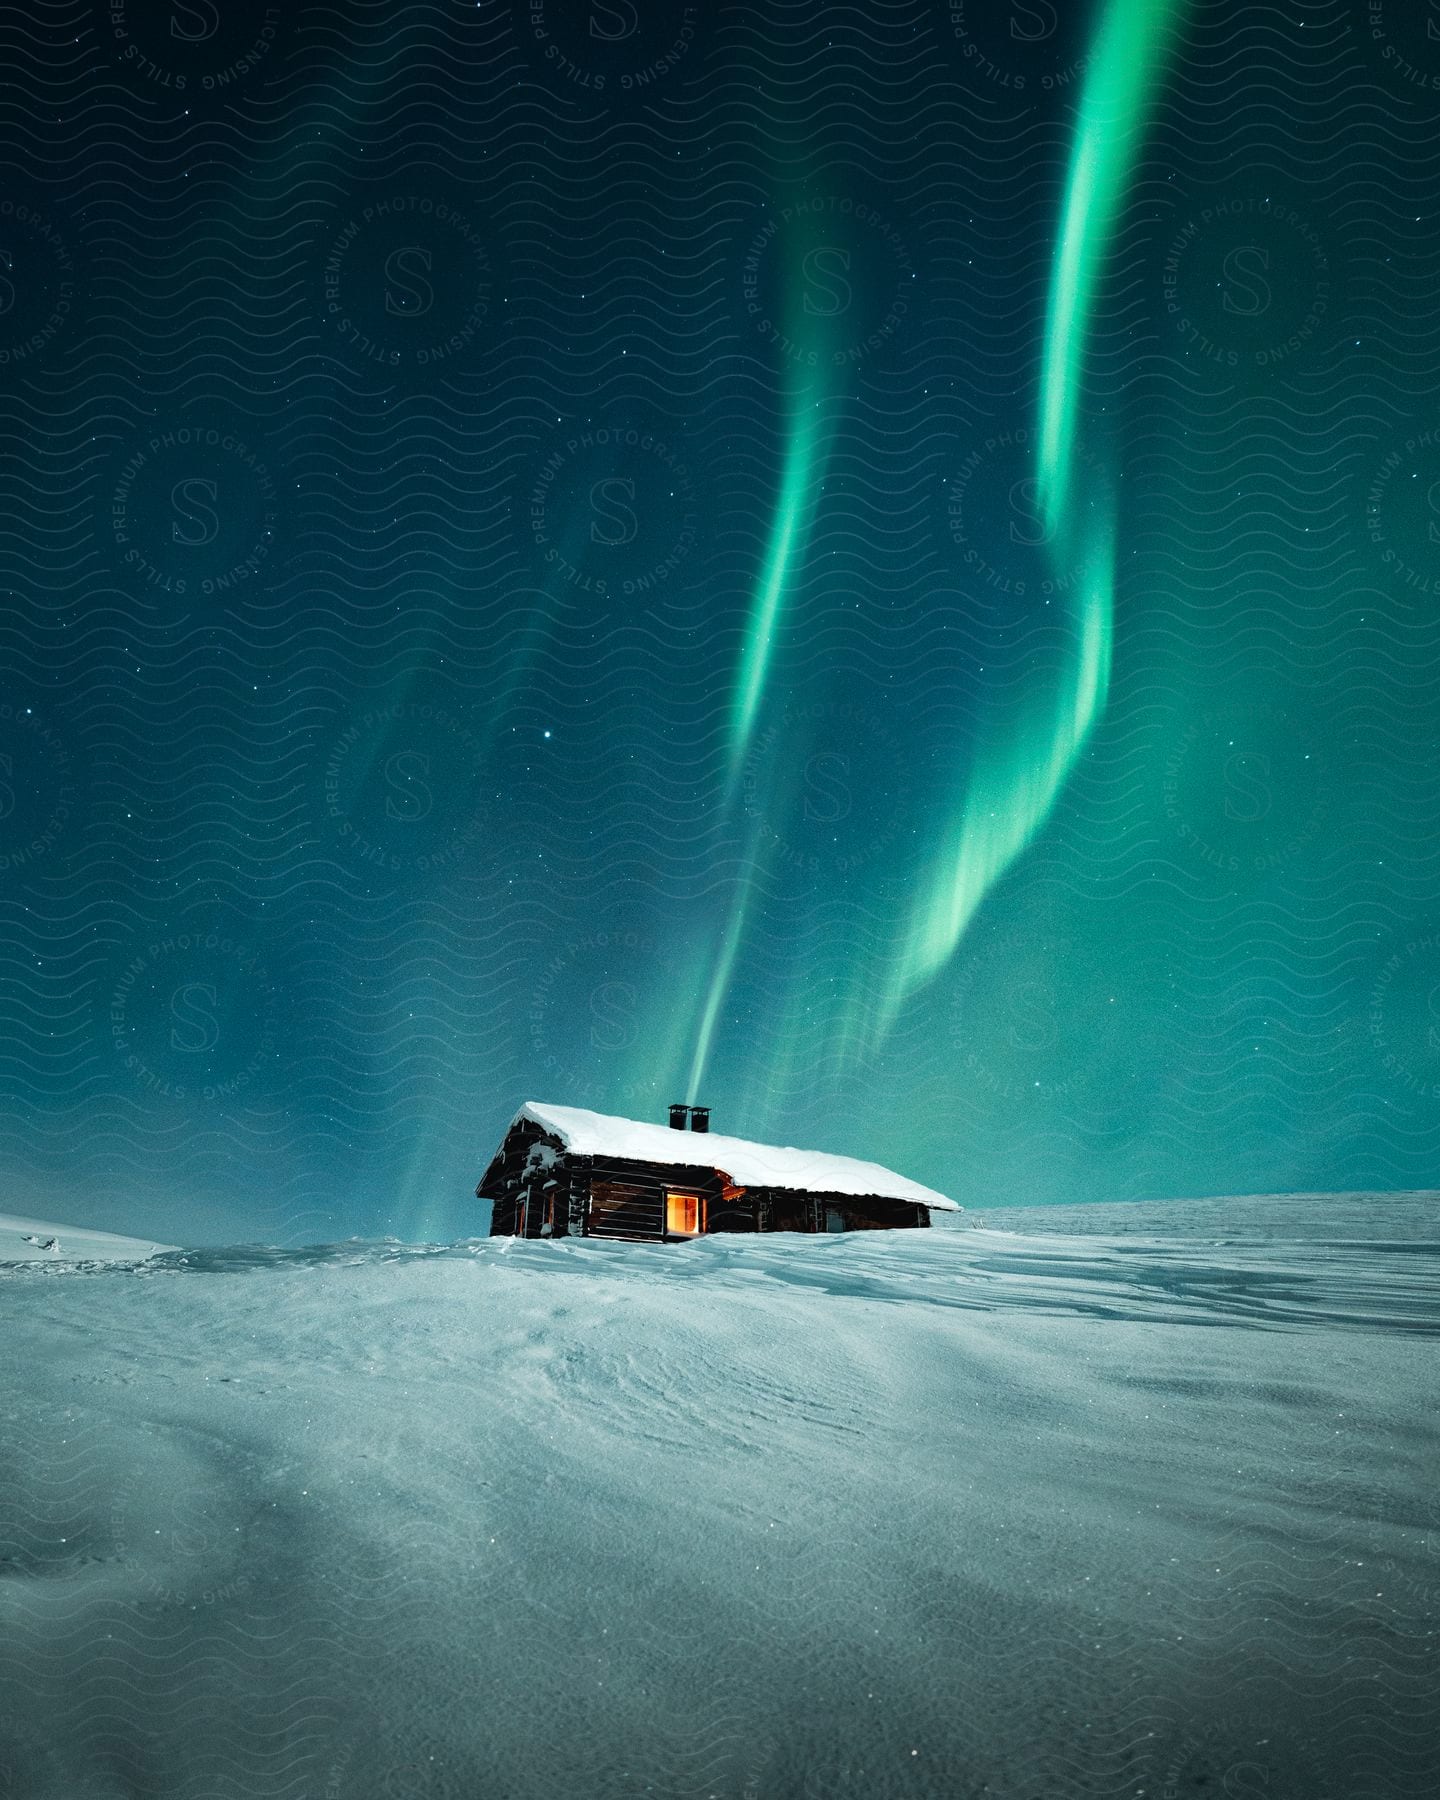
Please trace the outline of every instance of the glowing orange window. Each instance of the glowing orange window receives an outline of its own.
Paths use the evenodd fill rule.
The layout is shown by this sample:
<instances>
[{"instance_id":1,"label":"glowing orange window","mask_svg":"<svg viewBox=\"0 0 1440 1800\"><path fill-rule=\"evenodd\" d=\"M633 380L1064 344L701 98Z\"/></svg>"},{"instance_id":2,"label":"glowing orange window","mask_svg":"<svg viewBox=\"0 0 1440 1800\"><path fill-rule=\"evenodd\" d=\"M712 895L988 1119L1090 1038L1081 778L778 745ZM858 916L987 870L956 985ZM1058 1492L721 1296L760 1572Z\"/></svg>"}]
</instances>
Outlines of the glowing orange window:
<instances>
[{"instance_id":1,"label":"glowing orange window","mask_svg":"<svg viewBox=\"0 0 1440 1800\"><path fill-rule=\"evenodd\" d=\"M680 1192L666 1192L666 1229L668 1234L683 1235L698 1235L705 1230L705 1209L703 1199L696 1194Z\"/></svg>"}]
</instances>

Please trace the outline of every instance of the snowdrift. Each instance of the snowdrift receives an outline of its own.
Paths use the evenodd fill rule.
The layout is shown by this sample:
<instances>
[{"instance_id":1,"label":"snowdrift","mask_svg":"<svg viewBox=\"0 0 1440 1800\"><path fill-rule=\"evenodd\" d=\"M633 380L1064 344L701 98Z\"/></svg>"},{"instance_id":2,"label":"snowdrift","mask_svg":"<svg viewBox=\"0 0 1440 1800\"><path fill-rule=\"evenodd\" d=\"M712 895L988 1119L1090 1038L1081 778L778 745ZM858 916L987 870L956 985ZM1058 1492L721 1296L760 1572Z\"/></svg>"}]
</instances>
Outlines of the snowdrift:
<instances>
[{"instance_id":1,"label":"snowdrift","mask_svg":"<svg viewBox=\"0 0 1440 1800\"><path fill-rule=\"evenodd\" d=\"M99 1231L58 1225L0 1213L0 1264L34 1261L66 1262L134 1263L176 1247Z\"/></svg>"},{"instance_id":2,"label":"snowdrift","mask_svg":"<svg viewBox=\"0 0 1440 1800\"><path fill-rule=\"evenodd\" d=\"M0 1423L0 1791L27 1800L118 1800L123 1796L813 1796L1145 1796L1264 1792L1268 1798L1424 1794L1440 1753L1431 1645L1436 1603L1435 1244L1207 1243L1155 1236L1041 1237L959 1230L704 1241L682 1246L486 1241L441 1250L394 1244L179 1252L105 1269L32 1261L0 1272L7 1374Z\"/></svg>"}]
</instances>

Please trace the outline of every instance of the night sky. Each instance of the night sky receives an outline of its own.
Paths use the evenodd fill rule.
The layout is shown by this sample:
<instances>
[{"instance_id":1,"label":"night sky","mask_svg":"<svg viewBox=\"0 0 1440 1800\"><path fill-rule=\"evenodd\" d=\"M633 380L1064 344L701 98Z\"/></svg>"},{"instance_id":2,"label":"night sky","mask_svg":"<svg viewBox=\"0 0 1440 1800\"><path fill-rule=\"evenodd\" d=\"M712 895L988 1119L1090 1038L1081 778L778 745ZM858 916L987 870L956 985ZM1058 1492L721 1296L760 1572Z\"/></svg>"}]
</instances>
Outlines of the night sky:
<instances>
[{"instance_id":1,"label":"night sky","mask_svg":"<svg viewBox=\"0 0 1440 1800\"><path fill-rule=\"evenodd\" d=\"M1110 226L1090 234L1092 312L1062 371L1076 405L1062 460L1067 523L1047 509L1044 426L1055 282L1100 12L1036 0L719 4L39 0L4 12L0 206L3 630L0 664L0 1209L188 1240L465 1235L485 1226L472 1189L508 1118L527 1097L662 1120L671 1099L707 1102L717 1130L869 1156L973 1205L1440 1184L1440 233L1440 6L1407 0L1146 5L1177 28L1133 122L1135 155Z\"/></svg>"}]
</instances>

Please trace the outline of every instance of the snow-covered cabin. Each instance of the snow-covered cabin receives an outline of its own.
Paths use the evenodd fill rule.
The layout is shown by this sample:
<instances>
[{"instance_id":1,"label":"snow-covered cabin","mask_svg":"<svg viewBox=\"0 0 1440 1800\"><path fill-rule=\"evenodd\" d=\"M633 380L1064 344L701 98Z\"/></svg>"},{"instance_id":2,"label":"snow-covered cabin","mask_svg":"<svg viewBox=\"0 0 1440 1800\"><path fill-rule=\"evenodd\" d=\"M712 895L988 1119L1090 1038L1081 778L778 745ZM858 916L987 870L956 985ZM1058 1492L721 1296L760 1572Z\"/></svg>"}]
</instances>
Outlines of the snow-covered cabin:
<instances>
[{"instance_id":1,"label":"snow-covered cabin","mask_svg":"<svg viewBox=\"0 0 1440 1800\"><path fill-rule=\"evenodd\" d=\"M929 1226L932 1211L962 1211L951 1199L873 1163L833 1154L760 1144L708 1131L709 1109L673 1104L668 1127L569 1107L528 1101L515 1117L475 1192L492 1203L491 1235L531 1237L574 1235L664 1241L717 1232L791 1231L814 1232Z\"/></svg>"}]
</instances>

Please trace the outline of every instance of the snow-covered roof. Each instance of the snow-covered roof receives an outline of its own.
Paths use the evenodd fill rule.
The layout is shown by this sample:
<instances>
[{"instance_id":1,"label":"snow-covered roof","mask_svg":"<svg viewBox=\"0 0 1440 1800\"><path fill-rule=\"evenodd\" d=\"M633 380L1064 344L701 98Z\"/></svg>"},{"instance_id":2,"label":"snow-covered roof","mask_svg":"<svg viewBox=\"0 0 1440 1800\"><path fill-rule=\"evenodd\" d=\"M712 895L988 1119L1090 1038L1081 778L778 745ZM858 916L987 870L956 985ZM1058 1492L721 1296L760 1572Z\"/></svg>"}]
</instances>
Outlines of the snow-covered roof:
<instances>
[{"instance_id":1,"label":"snow-covered roof","mask_svg":"<svg viewBox=\"0 0 1440 1800\"><path fill-rule=\"evenodd\" d=\"M841 1155L761 1144L713 1132L701 1133L596 1113L588 1110L532 1101L524 1104L514 1123L527 1119L556 1136L568 1150L578 1155L594 1154L684 1168L709 1167L725 1172L735 1184L896 1199L948 1211L963 1211L954 1201L879 1165Z\"/></svg>"}]
</instances>

